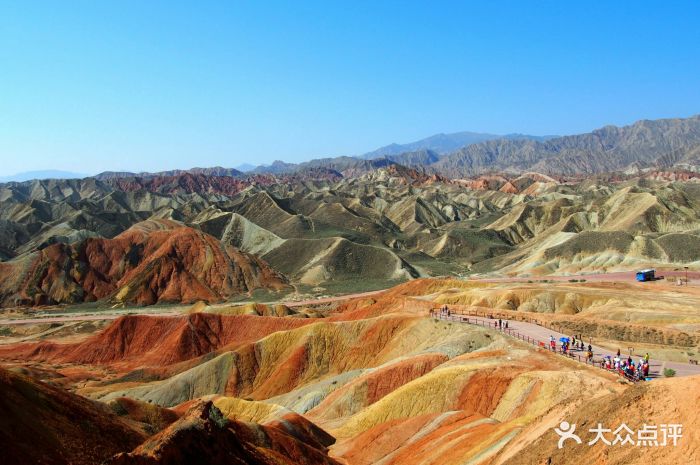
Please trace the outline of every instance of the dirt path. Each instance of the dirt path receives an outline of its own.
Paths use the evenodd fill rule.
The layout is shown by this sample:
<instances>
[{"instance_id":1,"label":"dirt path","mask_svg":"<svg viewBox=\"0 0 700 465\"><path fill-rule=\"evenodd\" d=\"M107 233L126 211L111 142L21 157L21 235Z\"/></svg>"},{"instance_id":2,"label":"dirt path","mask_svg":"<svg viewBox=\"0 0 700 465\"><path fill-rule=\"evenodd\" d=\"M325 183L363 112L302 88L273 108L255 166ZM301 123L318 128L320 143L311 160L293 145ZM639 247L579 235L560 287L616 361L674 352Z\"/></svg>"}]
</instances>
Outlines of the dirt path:
<instances>
[{"instance_id":1,"label":"dirt path","mask_svg":"<svg viewBox=\"0 0 700 465\"><path fill-rule=\"evenodd\" d=\"M563 337L571 337L571 334L565 334L529 322L502 320L503 322L508 321L508 333L518 334L543 343L548 347L550 336L554 337L558 349L560 345L559 339ZM654 354L650 352L650 376L657 377L662 376L664 368L669 368L676 371L676 376L685 376L700 375L700 366L687 363L674 362L654 359ZM444 316L441 318L457 322L461 322L490 327L497 330L498 319L491 319L471 316L453 315L449 317ZM601 347L593 345L594 359L598 360L608 356L614 358L617 354ZM572 350L576 360L580 354L582 358L587 349L588 343L584 341L586 346L584 351ZM635 364L644 354L632 353ZM621 357L625 360L629 354L622 352Z\"/></svg>"},{"instance_id":2,"label":"dirt path","mask_svg":"<svg viewBox=\"0 0 700 465\"><path fill-rule=\"evenodd\" d=\"M91 321L112 320L127 315L151 315L171 317L183 315L182 313L176 312L157 313L151 312L149 313L125 313L113 314L104 313L88 315L58 316L43 316L34 318L16 319L0 319L0 325L42 324L43 323L59 323L72 322Z\"/></svg>"},{"instance_id":3,"label":"dirt path","mask_svg":"<svg viewBox=\"0 0 700 465\"><path fill-rule=\"evenodd\" d=\"M379 290L371 291L360 293L344 295L340 296L317 299L312 299L301 301L292 301L280 302L280 303L289 307L295 307L307 305L321 304L347 300L351 299L367 297L378 294L384 292L389 289L381 289Z\"/></svg>"},{"instance_id":4,"label":"dirt path","mask_svg":"<svg viewBox=\"0 0 700 465\"><path fill-rule=\"evenodd\" d=\"M636 282L636 272L631 271L625 272L596 273L564 276L550 276L516 277L482 278L477 277L471 279L476 281L500 283L501 282L514 282L521 283L531 281L535 282L544 280L560 282L567 282L574 279L579 280L583 279L589 282L612 282L617 281L632 282ZM669 278L668 277L685 279L686 275L685 271L657 269L656 275L659 277ZM688 271L687 275L690 286L700 286L700 272L696 271ZM657 280L670 285L674 284L664 280ZM653 284L653 281L645 284Z\"/></svg>"},{"instance_id":5,"label":"dirt path","mask_svg":"<svg viewBox=\"0 0 700 465\"><path fill-rule=\"evenodd\" d=\"M111 320L127 314L138 315L179 316L184 312L172 311L167 312L147 311L140 312L136 311L124 311L113 313L101 311L97 313L78 315L64 315L48 316L44 315L31 318L8 318L0 319L0 326L5 325L33 324L44 323L58 323L88 321ZM530 278L511 277L495 278L469 278L474 281L498 283L508 282L513 283L522 283L530 281L545 280L560 282L567 282L572 279L584 279L591 282L635 281L635 272L619 272L564 276L546 276ZM325 304L359 298L368 297L385 292L389 288L377 290L318 299L311 299L299 301L282 301L270 302L267 304L282 304L292 308L309 305ZM659 276L685 277L685 271L657 270ZM691 286L700 286L700 271L688 271ZM182 305L183 310L190 307Z\"/></svg>"},{"instance_id":6,"label":"dirt path","mask_svg":"<svg viewBox=\"0 0 700 465\"><path fill-rule=\"evenodd\" d=\"M39 324L44 323L59 323L89 321L112 320L125 315L150 315L172 317L184 315L182 311L170 311L164 312L151 311L147 312L122 311L117 313L111 313L102 311L93 314L71 315L59 314L55 316L51 316L43 315L31 318L10 318L0 319L0 326L5 325ZM385 291L386 289L378 290L319 299L312 299L300 301L286 301L272 302L269 304L281 304L292 307L330 303L352 299L367 297L378 294ZM182 306L183 311L190 306Z\"/></svg>"}]
</instances>

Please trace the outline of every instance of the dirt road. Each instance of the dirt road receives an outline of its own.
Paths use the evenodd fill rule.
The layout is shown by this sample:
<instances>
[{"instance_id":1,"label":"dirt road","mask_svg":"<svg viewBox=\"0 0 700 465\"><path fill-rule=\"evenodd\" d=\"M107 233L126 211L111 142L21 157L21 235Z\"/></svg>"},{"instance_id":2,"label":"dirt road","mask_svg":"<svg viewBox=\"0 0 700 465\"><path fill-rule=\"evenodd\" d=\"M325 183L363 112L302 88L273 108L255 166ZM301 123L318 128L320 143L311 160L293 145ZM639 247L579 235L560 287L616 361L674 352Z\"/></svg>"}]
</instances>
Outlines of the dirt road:
<instances>
[{"instance_id":1,"label":"dirt road","mask_svg":"<svg viewBox=\"0 0 700 465\"><path fill-rule=\"evenodd\" d=\"M56 316L44 315L31 318L8 318L0 319L0 325L13 325L47 323L59 323L81 321L110 320L115 319L126 314L153 315L164 316L179 316L190 306L182 305L182 311L170 311L160 313L156 311L138 311L134 310L117 312L106 312L102 311L90 314L72 315L61 314L57 312ZM488 278L469 278L474 281L500 283L504 282L519 283L541 280L547 280L559 282L567 282L573 279L584 279L589 282L609 282L620 281L635 282L635 272L629 272L620 272L576 275L568 276L518 277ZM317 299L311 299L300 301L286 301L270 302L270 304L281 304L291 307L296 307L337 302L357 298L368 297L382 293L388 289L378 290ZM664 270L658 269L657 276L685 278L685 271ZM691 286L700 286L700 272L694 271L689 271L688 276ZM654 285L651 283L640 283L640 285Z\"/></svg>"},{"instance_id":2,"label":"dirt road","mask_svg":"<svg viewBox=\"0 0 700 465\"><path fill-rule=\"evenodd\" d=\"M546 276L524 277L473 278L473 280L485 282L518 282L539 281L546 280L560 282L567 282L574 279L579 280L585 280L588 282L613 282L617 281L630 282L636 282L636 272L632 271L624 272L597 273L563 276ZM655 274L659 277L679 279L677 278L685 279L686 275L685 271L677 270L669 270L657 269ZM696 271L688 271L687 275L690 286L696 286L700 285L700 272ZM639 284L651 285L654 281ZM664 279L662 282L672 284Z\"/></svg>"},{"instance_id":3,"label":"dirt road","mask_svg":"<svg viewBox=\"0 0 700 465\"><path fill-rule=\"evenodd\" d=\"M502 320L503 322L508 321L508 332L515 334L519 334L542 343L547 347L550 340L550 336L553 337L559 348L560 342L560 338L572 336L569 334L564 334L538 325L533 323L518 321ZM674 362L655 359L650 353L650 374L654 377L658 377L662 376L664 369L669 368L676 371L676 376L687 376L700 375L700 366L687 363ZM482 325L498 330L497 324L498 320L472 316L468 317L457 314L449 317L443 315L440 319L448 319L451 321ZM614 358L616 354L606 349L593 345L594 358L598 360L608 356ZM632 355L635 364L644 354L635 354ZM573 350L574 355L582 355L584 351ZM621 356L625 360L629 354L622 353ZM586 343L586 351L588 343Z\"/></svg>"},{"instance_id":4,"label":"dirt road","mask_svg":"<svg viewBox=\"0 0 700 465\"><path fill-rule=\"evenodd\" d=\"M360 298L367 297L381 293L388 289L381 289L379 290L365 292L332 297L317 299L312 299L301 301L292 301L280 302L280 303L289 307L296 307L300 306L320 304L337 302L356 298Z\"/></svg>"},{"instance_id":5,"label":"dirt road","mask_svg":"<svg viewBox=\"0 0 700 465\"><path fill-rule=\"evenodd\" d=\"M113 313L101 311L96 313L74 315L58 314L55 316L41 315L31 318L10 318L0 319L0 326L5 325L39 324L46 323L61 323L70 322L89 321L112 320L125 315L152 315L170 317L181 316L191 306L183 305L181 311L168 311L164 312L150 311L146 312L128 311L113 312ZM357 298L363 298L378 294L385 291L385 289L331 297L318 299L312 299L300 301L289 301L271 302L271 304L281 304L291 307L297 307L309 305L314 305L337 302Z\"/></svg>"}]
</instances>

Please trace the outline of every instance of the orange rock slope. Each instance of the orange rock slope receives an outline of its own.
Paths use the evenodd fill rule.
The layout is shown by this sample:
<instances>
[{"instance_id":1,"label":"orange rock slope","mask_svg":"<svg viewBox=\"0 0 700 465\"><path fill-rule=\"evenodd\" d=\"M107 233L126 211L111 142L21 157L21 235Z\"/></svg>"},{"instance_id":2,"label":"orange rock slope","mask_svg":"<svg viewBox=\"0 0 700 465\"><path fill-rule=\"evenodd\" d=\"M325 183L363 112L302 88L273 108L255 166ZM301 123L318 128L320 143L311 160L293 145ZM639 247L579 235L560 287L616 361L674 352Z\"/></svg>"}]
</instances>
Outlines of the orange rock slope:
<instances>
[{"instance_id":1,"label":"orange rock slope","mask_svg":"<svg viewBox=\"0 0 700 465\"><path fill-rule=\"evenodd\" d=\"M636 428L645 422L683 422L687 434L677 448L647 451L658 465L697 462L700 439L697 432L698 379L660 380L634 386L620 382L616 376L511 338L493 329L432 319L425 314L432 301L475 285L461 281L423 279L338 306L330 318L273 317L257 315L217 315L202 313L175 318L157 317L125 317L81 344L20 344L0 351L0 358L15 364L29 364L38 377L50 369L73 376L64 384L91 398L98 399L142 422L154 416L149 406L160 406L161 430L131 451L122 450L110 460L114 464L220 463L285 464L289 463L367 465L538 464L552 457L556 464L592 463L614 465L647 463L642 450L576 447L560 452L553 428L566 419L583 426L600 422L612 425L624 421ZM141 369L163 369L155 378L139 376ZM82 367L89 373L81 380L75 376ZM90 374L101 371L109 374L104 380ZM173 412L183 417L171 424Z\"/></svg>"},{"instance_id":2,"label":"orange rock slope","mask_svg":"<svg viewBox=\"0 0 700 465\"><path fill-rule=\"evenodd\" d=\"M1 462L6 465L24 465L33 463L87 465L98 463L119 452L131 450L144 440L144 436L135 428L113 414L107 406L0 368L0 452Z\"/></svg>"},{"instance_id":3,"label":"orange rock slope","mask_svg":"<svg viewBox=\"0 0 700 465\"><path fill-rule=\"evenodd\" d=\"M13 262L0 263L0 302L5 305L26 305L85 302L106 299L116 303L148 305L160 302L193 302L198 300L217 301L258 288L282 289L286 286L285 278L260 259L230 247L225 247L212 236L170 220L153 220L137 224L113 239L90 238L73 245L58 243L34 253L29 258Z\"/></svg>"},{"instance_id":4,"label":"orange rock slope","mask_svg":"<svg viewBox=\"0 0 700 465\"><path fill-rule=\"evenodd\" d=\"M198 464L225 465L338 465L338 462L328 457L325 447L318 449L308 444L304 437L297 438L274 426L245 423L227 419L210 401L197 403L179 420L160 433L150 438L132 452L119 454L106 461L106 465L135 465L158 464L183 465Z\"/></svg>"},{"instance_id":5,"label":"orange rock slope","mask_svg":"<svg viewBox=\"0 0 700 465\"><path fill-rule=\"evenodd\" d=\"M28 343L0 347L0 356L9 359L49 361L53 363L108 364L119 363L124 367L133 366L151 366L160 367L195 358L225 348L231 349L260 339L274 332L296 328L312 323L311 319L267 317L263 318L247 315L224 315L196 313L188 315L175 317L141 316L124 316L117 319L101 332L80 343L60 344L50 342Z\"/></svg>"}]
</instances>

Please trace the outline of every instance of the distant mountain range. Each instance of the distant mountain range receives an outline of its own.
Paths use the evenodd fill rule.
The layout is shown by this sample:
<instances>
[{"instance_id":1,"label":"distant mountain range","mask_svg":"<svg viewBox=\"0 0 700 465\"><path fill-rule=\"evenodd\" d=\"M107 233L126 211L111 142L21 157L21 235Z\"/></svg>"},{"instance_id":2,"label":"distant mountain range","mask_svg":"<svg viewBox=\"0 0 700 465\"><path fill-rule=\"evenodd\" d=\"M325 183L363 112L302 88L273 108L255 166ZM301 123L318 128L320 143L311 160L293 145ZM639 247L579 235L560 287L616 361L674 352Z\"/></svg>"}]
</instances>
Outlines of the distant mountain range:
<instances>
[{"instance_id":1,"label":"distant mountain range","mask_svg":"<svg viewBox=\"0 0 700 465\"><path fill-rule=\"evenodd\" d=\"M171 170L152 173L153 172L141 172L137 173L131 172L118 172L108 171L100 173L93 177L102 180L131 177L151 178L152 177L165 177L178 176L184 174L199 174L207 176L224 176L233 177L242 175L243 172L233 168L214 167L206 168L200 168L197 167L186 170Z\"/></svg>"},{"instance_id":2,"label":"distant mountain range","mask_svg":"<svg viewBox=\"0 0 700 465\"><path fill-rule=\"evenodd\" d=\"M10 176L0 177L0 182L4 183L7 182L22 182L37 179L78 179L87 177L89 175L85 174L56 170L39 170L37 171L29 171L20 173Z\"/></svg>"},{"instance_id":3,"label":"distant mountain range","mask_svg":"<svg viewBox=\"0 0 700 465\"><path fill-rule=\"evenodd\" d=\"M468 177L486 173L500 173L515 174L533 171L551 175L587 175L610 172L632 172L651 169L674 169L700 172L700 115L686 118L642 120L628 126L606 126L588 133L565 136L537 136L518 134L499 135L470 132L439 134L407 144L391 144L357 157L346 156L315 159L300 163L276 161L269 165L241 164L237 169L217 167L155 172L103 172L94 177L102 180L135 177L147 178L177 176L184 174L212 176L242 177L260 175L286 175L313 170L325 177L334 173L345 176L351 176L396 164L454 178ZM57 171L34 171L0 179L0 182L53 178L82 178L86 175Z\"/></svg>"},{"instance_id":4,"label":"distant mountain range","mask_svg":"<svg viewBox=\"0 0 700 465\"><path fill-rule=\"evenodd\" d=\"M545 141L497 139L467 146L449 154L431 165L431 169L449 176L462 177L488 172L517 173L527 171L536 171L548 174L577 175L587 175L606 172L673 168L700 171L700 115L683 119L642 120L625 127L608 126L583 134L553 138Z\"/></svg>"},{"instance_id":5,"label":"distant mountain range","mask_svg":"<svg viewBox=\"0 0 700 465\"><path fill-rule=\"evenodd\" d=\"M501 135L464 131L450 134L441 133L417 141L405 144L399 144L393 143L364 154L358 157L364 159L374 159L387 156L396 156L404 153L428 150L441 154L451 152L465 146L490 140L500 139L515 140L536 140L543 141L557 136L536 136L520 134L515 134Z\"/></svg>"},{"instance_id":6,"label":"distant mountain range","mask_svg":"<svg viewBox=\"0 0 700 465\"><path fill-rule=\"evenodd\" d=\"M303 170L310 167L334 169L342 173L349 168L354 172L364 167L370 154L383 153L380 157L371 160L370 166L375 166L379 160L400 164L452 177L468 177L484 173L499 172L515 174L532 171L548 174L573 175L586 175L617 171L632 172L645 169L676 169L700 171L700 115L682 119L642 120L625 127L608 126L583 134L559 137L542 137L511 135L469 144L447 153L442 151L451 143L456 143L460 137L487 138L489 134L461 133L456 138L435 136L405 146L391 145L357 158L341 157L314 160L298 164L276 162L270 166L258 167L254 172L279 174ZM423 147L417 150L400 152L400 147Z\"/></svg>"},{"instance_id":7,"label":"distant mountain range","mask_svg":"<svg viewBox=\"0 0 700 465\"><path fill-rule=\"evenodd\" d=\"M239 171L244 172L248 172L253 170L257 167L256 166L249 163L244 163L234 167Z\"/></svg>"}]
</instances>

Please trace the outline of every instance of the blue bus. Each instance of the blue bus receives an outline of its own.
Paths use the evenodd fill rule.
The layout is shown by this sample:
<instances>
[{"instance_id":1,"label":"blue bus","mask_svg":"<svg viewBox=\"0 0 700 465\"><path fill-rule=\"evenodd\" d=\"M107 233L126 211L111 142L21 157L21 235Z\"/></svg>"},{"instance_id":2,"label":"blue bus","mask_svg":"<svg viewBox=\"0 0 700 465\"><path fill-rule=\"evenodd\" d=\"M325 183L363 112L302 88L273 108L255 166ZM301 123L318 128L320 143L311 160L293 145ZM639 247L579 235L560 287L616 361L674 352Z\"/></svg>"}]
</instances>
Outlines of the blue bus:
<instances>
[{"instance_id":1,"label":"blue bus","mask_svg":"<svg viewBox=\"0 0 700 465\"><path fill-rule=\"evenodd\" d=\"M640 282L653 281L655 280L655 269L647 269L643 270L637 271L636 276L636 280Z\"/></svg>"}]
</instances>

